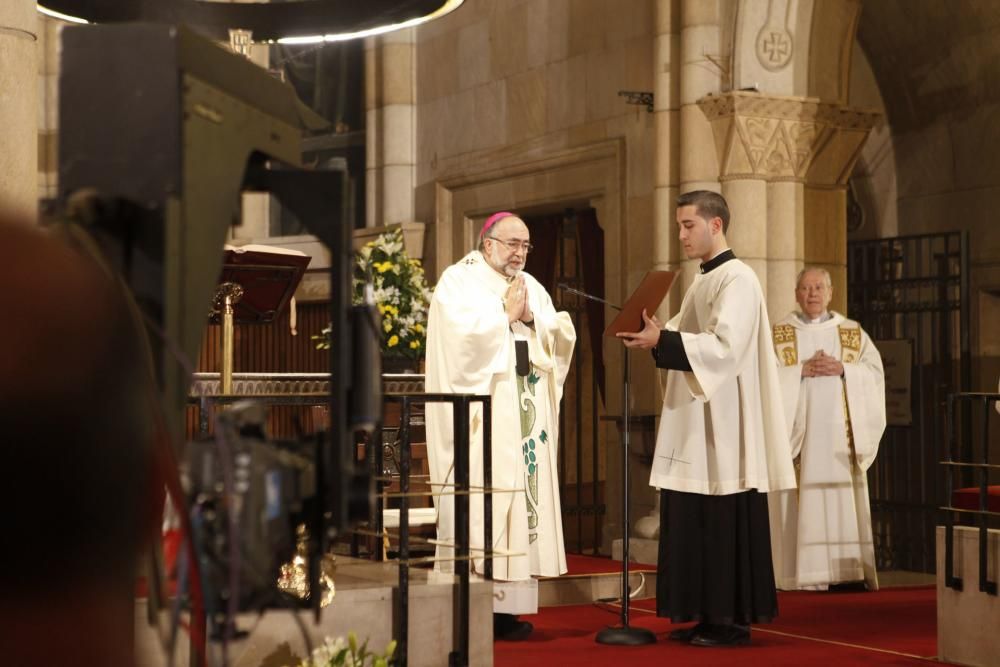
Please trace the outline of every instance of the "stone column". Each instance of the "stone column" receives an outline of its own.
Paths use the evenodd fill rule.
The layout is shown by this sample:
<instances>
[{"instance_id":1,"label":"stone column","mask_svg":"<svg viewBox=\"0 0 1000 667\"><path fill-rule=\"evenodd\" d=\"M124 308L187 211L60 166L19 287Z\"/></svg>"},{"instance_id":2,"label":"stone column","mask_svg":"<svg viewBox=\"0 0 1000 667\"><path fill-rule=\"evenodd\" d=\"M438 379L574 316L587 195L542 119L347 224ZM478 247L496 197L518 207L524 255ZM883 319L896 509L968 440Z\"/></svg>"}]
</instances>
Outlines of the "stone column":
<instances>
[{"instance_id":1,"label":"stone column","mask_svg":"<svg viewBox=\"0 0 1000 667\"><path fill-rule=\"evenodd\" d=\"M761 279L772 319L786 314L794 304L794 276L804 264L817 264L830 270L834 284L834 309L843 311L846 301L846 183L870 130L880 117L880 113L819 102L816 98L768 96L752 92L733 92L706 96L698 102L713 127L724 191L734 212L734 225L730 240L737 253L750 260Z\"/></svg>"},{"instance_id":2,"label":"stone column","mask_svg":"<svg viewBox=\"0 0 1000 667\"><path fill-rule=\"evenodd\" d=\"M36 47L38 19L34 0L4 0L0 5L0 208L10 210L32 221L37 217L38 199L38 71Z\"/></svg>"},{"instance_id":3,"label":"stone column","mask_svg":"<svg viewBox=\"0 0 1000 667\"><path fill-rule=\"evenodd\" d=\"M370 227L412 222L415 216L414 193L416 175L415 140L415 62L415 29L404 29L366 40L365 51L366 124L366 225Z\"/></svg>"},{"instance_id":4,"label":"stone column","mask_svg":"<svg viewBox=\"0 0 1000 667\"><path fill-rule=\"evenodd\" d=\"M728 202L731 214L731 225L726 236L730 246L741 260L753 268L760 282L764 294L768 298L768 266L767 183L764 178L741 175L722 175L722 193Z\"/></svg>"},{"instance_id":5,"label":"stone column","mask_svg":"<svg viewBox=\"0 0 1000 667\"><path fill-rule=\"evenodd\" d=\"M37 18L38 39L37 43L37 122L38 196L40 200L55 198L57 194L58 160L58 87L61 30L66 23L40 15Z\"/></svg>"},{"instance_id":6,"label":"stone column","mask_svg":"<svg viewBox=\"0 0 1000 667\"><path fill-rule=\"evenodd\" d=\"M783 317L796 307L794 287L798 271L802 268L805 255L803 242L805 223L804 200L804 184L796 181L776 181L768 183L767 210L767 279L768 289L766 293L769 316L772 322Z\"/></svg>"},{"instance_id":7,"label":"stone column","mask_svg":"<svg viewBox=\"0 0 1000 667\"><path fill-rule=\"evenodd\" d=\"M706 95L714 94L723 89L725 76L722 53L720 0L681 0L680 74L679 91L680 103L679 114L679 193L695 190L709 190L721 192L718 157L715 149L711 124L698 107L698 101ZM681 258L682 276L674 293L684 294L698 270L699 261ZM672 212L668 220L673 224L674 216ZM675 226L671 223L671 230L676 232Z\"/></svg>"},{"instance_id":8,"label":"stone column","mask_svg":"<svg viewBox=\"0 0 1000 667\"><path fill-rule=\"evenodd\" d=\"M674 224L675 206L679 185L680 103L680 21L679 0L656 0L656 34L654 38L654 116L656 141L654 171L654 235L653 268L657 270L671 270L676 268L679 259L676 229ZM671 310L666 302L659 313L666 316Z\"/></svg>"},{"instance_id":9,"label":"stone column","mask_svg":"<svg viewBox=\"0 0 1000 667\"><path fill-rule=\"evenodd\" d=\"M709 56L720 54L719 3L715 0L683 0L681 7L681 23L680 53L681 61L679 89L680 99L680 191L703 189L719 191L719 165L716 152L712 149L714 144L711 125L698 108L698 100L707 95L717 93L723 86L722 71Z\"/></svg>"}]
</instances>

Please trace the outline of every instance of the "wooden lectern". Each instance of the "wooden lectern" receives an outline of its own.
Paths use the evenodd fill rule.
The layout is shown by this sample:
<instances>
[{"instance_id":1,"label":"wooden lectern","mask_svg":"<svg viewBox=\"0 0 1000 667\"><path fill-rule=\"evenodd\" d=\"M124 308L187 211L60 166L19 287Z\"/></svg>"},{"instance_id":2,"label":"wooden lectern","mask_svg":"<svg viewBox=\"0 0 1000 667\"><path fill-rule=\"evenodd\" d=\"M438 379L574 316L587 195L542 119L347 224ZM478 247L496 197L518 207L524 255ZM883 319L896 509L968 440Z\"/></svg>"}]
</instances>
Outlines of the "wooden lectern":
<instances>
[{"instance_id":1,"label":"wooden lectern","mask_svg":"<svg viewBox=\"0 0 1000 667\"><path fill-rule=\"evenodd\" d=\"M226 245L220 279L213 301L213 307L209 322L222 324L220 394L229 396L232 392L234 324L257 324L270 323L289 303L311 259L308 255L298 251L263 245L247 245L238 247Z\"/></svg>"}]
</instances>

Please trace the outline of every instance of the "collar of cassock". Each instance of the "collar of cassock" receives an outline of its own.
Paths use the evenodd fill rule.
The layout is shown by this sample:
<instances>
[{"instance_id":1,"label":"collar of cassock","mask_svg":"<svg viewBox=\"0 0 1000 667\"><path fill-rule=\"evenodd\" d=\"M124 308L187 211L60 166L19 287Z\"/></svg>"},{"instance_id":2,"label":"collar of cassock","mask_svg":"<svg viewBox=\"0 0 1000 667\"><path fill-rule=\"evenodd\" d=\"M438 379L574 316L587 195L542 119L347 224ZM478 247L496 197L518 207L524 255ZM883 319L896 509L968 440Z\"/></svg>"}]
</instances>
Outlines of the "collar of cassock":
<instances>
[{"instance_id":1,"label":"collar of cassock","mask_svg":"<svg viewBox=\"0 0 1000 667\"><path fill-rule=\"evenodd\" d=\"M707 262L703 263L700 268L702 274L706 274L730 260L737 259L734 253L731 249L727 249L716 256Z\"/></svg>"}]
</instances>

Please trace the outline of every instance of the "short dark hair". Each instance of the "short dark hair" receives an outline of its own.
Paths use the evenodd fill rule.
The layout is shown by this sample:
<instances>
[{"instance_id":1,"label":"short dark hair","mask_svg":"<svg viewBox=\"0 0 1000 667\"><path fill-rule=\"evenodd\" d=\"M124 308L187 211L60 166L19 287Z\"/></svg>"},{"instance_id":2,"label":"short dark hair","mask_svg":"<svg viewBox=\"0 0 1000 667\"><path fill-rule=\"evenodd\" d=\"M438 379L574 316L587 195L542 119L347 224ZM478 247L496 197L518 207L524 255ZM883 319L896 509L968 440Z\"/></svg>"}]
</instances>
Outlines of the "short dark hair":
<instances>
[{"instance_id":1,"label":"short dark hair","mask_svg":"<svg viewBox=\"0 0 1000 667\"><path fill-rule=\"evenodd\" d=\"M697 215L708 221L718 216L721 220L723 233L727 232L730 219L730 210L724 197L717 192L705 190L695 190L680 195L677 200L677 208L695 205Z\"/></svg>"}]
</instances>

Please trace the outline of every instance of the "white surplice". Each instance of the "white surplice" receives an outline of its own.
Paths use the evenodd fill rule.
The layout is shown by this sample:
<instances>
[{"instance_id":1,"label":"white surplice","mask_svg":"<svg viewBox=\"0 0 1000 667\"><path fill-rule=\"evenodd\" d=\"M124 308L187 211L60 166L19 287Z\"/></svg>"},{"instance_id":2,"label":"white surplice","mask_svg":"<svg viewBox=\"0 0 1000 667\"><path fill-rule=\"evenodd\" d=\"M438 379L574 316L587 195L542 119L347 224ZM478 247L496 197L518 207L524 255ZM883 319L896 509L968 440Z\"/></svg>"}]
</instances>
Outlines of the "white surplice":
<instances>
[{"instance_id":1,"label":"white surplice","mask_svg":"<svg viewBox=\"0 0 1000 667\"><path fill-rule=\"evenodd\" d=\"M508 322L502 300L509 286L508 280L489 266L479 251L473 251L442 274L433 294L429 312L425 386L428 393L489 394L492 398L492 486L498 490L493 496L493 546L497 551L521 555L494 557L494 578L501 581L522 581L534 576L556 576L566 572L557 469L559 406L577 335L568 313L556 311L549 295L533 277L525 273L529 304L534 317L533 326ZM428 403L426 420L429 464L433 487L447 493L453 480L453 448L452 411L449 405ZM470 477L472 486L483 486L482 463L483 420L481 403L471 408ZM436 498L439 540L454 542L453 495ZM472 494L470 506L472 555L481 555L484 528L482 495ZM516 374L515 337L528 340L531 373L522 379ZM437 548L438 558L451 558L454 550L444 545ZM501 608L496 609L511 613L526 613L532 610ZM483 561L478 557L474 562L476 571L483 572ZM438 563L441 570L451 570L451 563Z\"/></svg>"},{"instance_id":2,"label":"white surplice","mask_svg":"<svg viewBox=\"0 0 1000 667\"><path fill-rule=\"evenodd\" d=\"M799 461L799 489L770 495L769 502L776 581L778 587L785 590L864 580L871 591L878 588L866 472L875 458L886 423L884 377L881 356L859 324L835 312L825 322L807 323L801 314L793 313L774 326L773 337L794 457ZM802 365L819 350L842 361L844 377L802 377Z\"/></svg>"},{"instance_id":3,"label":"white surplice","mask_svg":"<svg viewBox=\"0 0 1000 667\"><path fill-rule=\"evenodd\" d=\"M770 335L770 327L759 282L751 267L734 258L704 274L699 274L684 296L679 313L666 324L667 329L681 332L682 341L692 372L668 371L650 485L662 489L710 495L725 495L751 490L765 491L795 487L795 478Z\"/></svg>"}]
</instances>

